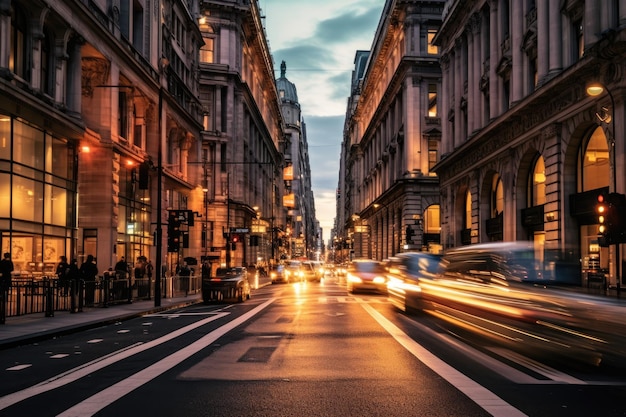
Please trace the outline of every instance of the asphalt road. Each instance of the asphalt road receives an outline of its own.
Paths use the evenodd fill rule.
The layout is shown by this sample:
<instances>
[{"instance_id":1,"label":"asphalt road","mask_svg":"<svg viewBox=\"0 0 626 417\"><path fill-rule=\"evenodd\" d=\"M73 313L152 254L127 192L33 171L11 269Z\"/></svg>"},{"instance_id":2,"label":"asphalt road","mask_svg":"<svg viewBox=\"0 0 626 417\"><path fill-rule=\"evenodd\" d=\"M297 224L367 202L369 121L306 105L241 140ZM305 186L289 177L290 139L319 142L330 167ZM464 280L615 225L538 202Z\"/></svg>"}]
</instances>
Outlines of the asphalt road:
<instances>
[{"instance_id":1,"label":"asphalt road","mask_svg":"<svg viewBox=\"0 0 626 417\"><path fill-rule=\"evenodd\" d=\"M626 376L606 370L589 370L561 363L544 363L495 346L485 345L441 324L429 315L408 316L395 310L381 294L348 294L343 286L329 280L322 283L272 285L253 291L252 299L240 304L197 305L135 319L0 352L0 416L137 416L488 416L530 416L625 415Z\"/></svg>"}]
</instances>

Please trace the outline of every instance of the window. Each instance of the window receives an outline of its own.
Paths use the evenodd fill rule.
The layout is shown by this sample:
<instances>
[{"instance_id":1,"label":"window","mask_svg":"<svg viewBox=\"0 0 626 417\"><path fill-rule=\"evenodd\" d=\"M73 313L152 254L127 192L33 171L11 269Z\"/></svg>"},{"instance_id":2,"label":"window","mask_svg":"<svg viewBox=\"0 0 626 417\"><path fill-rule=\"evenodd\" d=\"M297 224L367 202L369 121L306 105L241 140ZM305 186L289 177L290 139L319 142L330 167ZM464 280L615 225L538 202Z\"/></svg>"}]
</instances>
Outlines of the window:
<instances>
[{"instance_id":1,"label":"window","mask_svg":"<svg viewBox=\"0 0 626 417\"><path fill-rule=\"evenodd\" d=\"M576 44L575 42L576 52L575 50L576 56L576 60L582 58L584 51L584 32L582 19L574 21L574 33Z\"/></svg>"},{"instance_id":2,"label":"window","mask_svg":"<svg viewBox=\"0 0 626 417\"><path fill-rule=\"evenodd\" d=\"M464 228L467 229L471 229L472 221L472 200L471 193L467 190L465 199Z\"/></svg>"},{"instance_id":3,"label":"window","mask_svg":"<svg viewBox=\"0 0 626 417\"><path fill-rule=\"evenodd\" d=\"M120 138L124 139L128 139L128 112L127 95L125 91L120 91L118 94L118 134Z\"/></svg>"},{"instance_id":4,"label":"window","mask_svg":"<svg viewBox=\"0 0 626 417\"><path fill-rule=\"evenodd\" d=\"M429 173L432 172L432 168L436 165L438 161L439 145L439 140L433 139L429 139L428 141L428 145Z\"/></svg>"},{"instance_id":5,"label":"window","mask_svg":"<svg viewBox=\"0 0 626 417\"><path fill-rule=\"evenodd\" d=\"M53 70L54 66L53 62L54 40L51 32L46 26L43 31L44 36L41 40L40 67L41 65L40 72L41 91L48 95L53 96Z\"/></svg>"},{"instance_id":6,"label":"window","mask_svg":"<svg viewBox=\"0 0 626 417\"><path fill-rule=\"evenodd\" d=\"M582 188L581 192L587 191L603 187L609 185L610 171L608 142L603 129L599 127L594 130L588 141L582 160Z\"/></svg>"},{"instance_id":7,"label":"window","mask_svg":"<svg viewBox=\"0 0 626 417\"><path fill-rule=\"evenodd\" d=\"M205 63L215 63L214 49L215 39L211 37L207 37L203 37L204 45L200 49L200 62Z\"/></svg>"},{"instance_id":8,"label":"window","mask_svg":"<svg viewBox=\"0 0 626 417\"><path fill-rule=\"evenodd\" d=\"M492 194L491 213L491 217L494 218L503 213L504 207L504 192L503 185L500 175L494 175L492 185Z\"/></svg>"},{"instance_id":9,"label":"window","mask_svg":"<svg viewBox=\"0 0 626 417\"><path fill-rule=\"evenodd\" d=\"M430 205L424 213L424 232L428 234L439 234L441 229L440 218L440 205Z\"/></svg>"},{"instance_id":10,"label":"window","mask_svg":"<svg viewBox=\"0 0 626 417\"><path fill-rule=\"evenodd\" d=\"M428 84L428 116L431 117L437 117L437 85L435 84Z\"/></svg>"},{"instance_id":11,"label":"window","mask_svg":"<svg viewBox=\"0 0 626 417\"><path fill-rule=\"evenodd\" d=\"M543 157L539 156L535 162L533 171L529 179L529 196L528 200L529 206L537 206L545 204L546 200L546 184L545 165Z\"/></svg>"},{"instance_id":12,"label":"window","mask_svg":"<svg viewBox=\"0 0 626 417\"><path fill-rule=\"evenodd\" d=\"M9 69L17 76L25 80L28 80L27 74L27 61L28 57L26 36L27 32L27 21L24 15L21 11L15 4L17 2L13 2L12 8L10 42Z\"/></svg>"},{"instance_id":13,"label":"window","mask_svg":"<svg viewBox=\"0 0 626 417\"><path fill-rule=\"evenodd\" d=\"M427 38L427 53L431 55L437 55L439 52L438 46L437 46L432 43L437 31L436 29L428 29Z\"/></svg>"}]
</instances>

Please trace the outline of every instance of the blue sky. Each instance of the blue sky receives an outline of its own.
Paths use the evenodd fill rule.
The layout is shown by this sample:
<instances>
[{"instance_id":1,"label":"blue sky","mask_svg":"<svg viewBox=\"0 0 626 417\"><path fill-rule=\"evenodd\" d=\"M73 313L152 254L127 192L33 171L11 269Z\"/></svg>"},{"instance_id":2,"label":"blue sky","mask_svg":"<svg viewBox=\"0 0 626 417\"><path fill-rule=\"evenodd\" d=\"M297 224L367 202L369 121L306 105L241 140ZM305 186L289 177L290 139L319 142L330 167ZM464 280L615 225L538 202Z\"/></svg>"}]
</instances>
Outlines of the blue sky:
<instances>
[{"instance_id":1,"label":"blue sky","mask_svg":"<svg viewBox=\"0 0 626 417\"><path fill-rule=\"evenodd\" d=\"M336 212L335 193L338 184L339 158L347 101L350 91L350 81L356 50L370 50L385 0L259 0L259 5L264 16L268 41L274 60L275 76L280 77L280 63L284 60L287 66L286 76L296 87L304 121L307 127L307 137L309 145L313 192L315 196L316 214L324 233L324 239L328 241Z\"/></svg>"}]
</instances>

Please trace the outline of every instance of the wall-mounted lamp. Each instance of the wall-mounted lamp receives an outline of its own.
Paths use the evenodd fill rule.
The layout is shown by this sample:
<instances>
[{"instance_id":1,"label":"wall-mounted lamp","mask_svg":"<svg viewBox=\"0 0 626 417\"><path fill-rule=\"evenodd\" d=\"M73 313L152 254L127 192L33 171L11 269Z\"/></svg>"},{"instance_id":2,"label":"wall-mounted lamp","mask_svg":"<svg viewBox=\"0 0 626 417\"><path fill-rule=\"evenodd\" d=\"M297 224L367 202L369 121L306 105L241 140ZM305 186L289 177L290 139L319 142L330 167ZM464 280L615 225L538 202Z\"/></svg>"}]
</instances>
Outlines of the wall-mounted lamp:
<instances>
[{"instance_id":1,"label":"wall-mounted lamp","mask_svg":"<svg viewBox=\"0 0 626 417\"><path fill-rule=\"evenodd\" d=\"M551 222L555 220L556 216L557 215L553 212L548 212L546 215L546 221Z\"/></svg>"}]
</instances>

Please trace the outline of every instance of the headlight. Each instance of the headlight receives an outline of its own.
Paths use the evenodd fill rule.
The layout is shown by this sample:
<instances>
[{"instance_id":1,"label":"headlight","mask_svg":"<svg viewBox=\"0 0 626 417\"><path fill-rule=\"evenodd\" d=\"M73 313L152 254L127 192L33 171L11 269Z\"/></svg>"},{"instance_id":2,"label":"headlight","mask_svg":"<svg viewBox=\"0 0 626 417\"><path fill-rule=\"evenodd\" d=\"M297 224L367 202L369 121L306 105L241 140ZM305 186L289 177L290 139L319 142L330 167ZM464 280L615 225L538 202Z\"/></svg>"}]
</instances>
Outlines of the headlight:
<instances>
[{"instance_id":1,"label":"headlight","mask_svg":"<svg viewBox=\"0 0 626 417\"><path fill-rule=\"evenodd\" d=\"M373 283L378 284L384 284L386 281L385 277L379 276L375 276L373 280Z\"/></svg>"},{"instance_id":2,"label":"headlight","mask_svg":"<svg viewBox=\"0 0 626 417\"><path fill-rule=\"evenodd\" d=\"M348 274L347 278L350 282L355 283L362 283L362 279L360 277L350 274Z\"/></svg>"}]
</instances>

